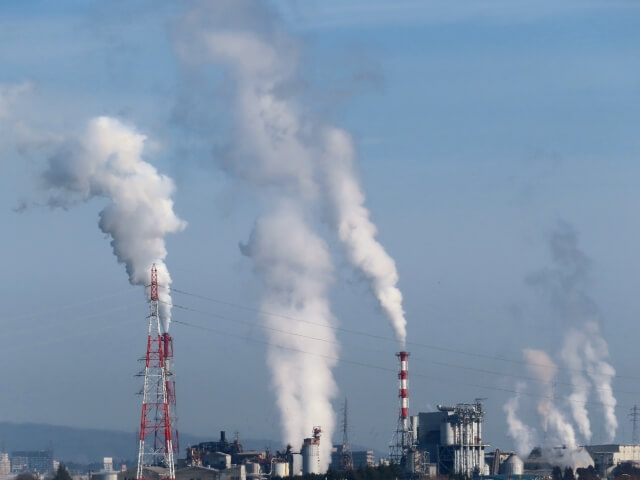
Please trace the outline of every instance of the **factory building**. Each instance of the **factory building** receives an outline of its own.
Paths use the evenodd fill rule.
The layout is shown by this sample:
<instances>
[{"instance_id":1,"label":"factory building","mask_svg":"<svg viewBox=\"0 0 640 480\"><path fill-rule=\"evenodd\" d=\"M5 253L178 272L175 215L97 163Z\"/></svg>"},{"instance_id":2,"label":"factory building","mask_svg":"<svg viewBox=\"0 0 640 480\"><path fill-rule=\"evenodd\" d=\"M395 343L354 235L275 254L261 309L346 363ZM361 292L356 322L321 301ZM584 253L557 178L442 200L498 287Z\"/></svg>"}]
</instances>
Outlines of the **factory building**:
<instances>
[{"instance_id":1,"label":"factory building","mask_svg":"<svg viewBox=\"0 0 640 480\"><path fill-rule=\"evenodd\" d=\"M601 477L609 477L614 469L620 464L625 463L630 463L636 467L640 467L640 445L632 444L607 444L603 445L598 445L584 446L594 461L594 468Z\"/></svg>"},{"instance_id":2,"label":"factory building","mask_svg":"<svg viewBox=\"0 0 640 480\"><path fill-rule=\"evenodd\" d=\"M190 466L183 468L179 468L175 470L176 480L247 480L245 465L234 465L228 469L222 470L208 467L196 466ZM150 480L163 480L167 478L168 473L168 469L157 466L145 466L143 469L144 478ZM118 480L136 480L136 472L118 472L117 475Z\"/></svg>"},{"instance_id":3,"label":"factory building","mask_svg":"<svg viewBox=\"0 0 640 480\"><path fill-rule=\"evenodd\" d=\"M11 453L11 471L15 473L19 473L25 471L41 473L48 473L53 471L53 450L42 450L40 451L16 451Z\"/></svg>"},{"instance_id":4,"label":"factory building","mask_svg":"<svg viewBox=\"0 0 640 480\"><path fill-rule=\"evenodd\" d=\"M300 453L302 458L302 470L303 474L320 474L320 443L321 427L313 427L313 436L309 438L304 439Z\"/></svg>"},{"instance_id":5,"label":"factory building","mask_svg":"<svg viewBox=\"0 0 640 480\"><path fill-rule=\"evenodd\" d=\"M353 469L362 469L375 466L375 458L373 450L364 450L362 451L354 451L350 452L353 460ZM342 469L343 445L334 445L332 451L330 469L335 471L339 471Z\"/></svg>"},{"instance_id":6,"label":"factory building","mask_svg":"<svg viewBox=\"0 0 640 480\"><path fill-rule=\"evenodd\" d=\"M373 450L367 450L363 451L352 451L353 463L354 469L366 468L375 466L375 459Z\"/></svg>"},{"instance_id":7,"label":"factory building","mask_svg":"<svg viewBox=\"0 0 640 480\"><path fill-rule=\"evenodd\" d=\"M0 452L0 475L7 475L10 473L11 469L11 465L8 453L4 452Z\"/></svg>"},{"instance_id":8,"label":"factory building","mask_svg":"<svg viewBox=\"0 0 640 480\"><path fill-rule=\"evenodd\" d=\"M454 406L445 406L439 405L436 412L419 413L417 421L417 454L422 464L423 471L427 471L424 462L435 464L437 475L461 474L470 476L477 475L488 475L489 469L485 462L485 447L489 446L482 441L482 428L484 413L481 402L477 400L474 404L458 404ZM428 457L423 453L428 453Z\"/></svg>"}]
</instances>

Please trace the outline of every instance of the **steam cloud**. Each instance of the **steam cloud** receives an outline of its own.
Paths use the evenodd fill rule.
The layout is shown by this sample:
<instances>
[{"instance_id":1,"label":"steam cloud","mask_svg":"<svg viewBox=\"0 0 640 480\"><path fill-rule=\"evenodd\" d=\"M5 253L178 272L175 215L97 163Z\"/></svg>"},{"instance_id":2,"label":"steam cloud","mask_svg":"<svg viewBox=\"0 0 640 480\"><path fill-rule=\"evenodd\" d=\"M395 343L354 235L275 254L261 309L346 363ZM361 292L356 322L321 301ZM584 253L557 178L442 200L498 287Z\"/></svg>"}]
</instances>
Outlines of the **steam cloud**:
<instances>
[{"instance_id":1,"label":"steam cloud","mask_svg":"<svg viewBox=\"0 0 640 480\"><path fill-rule=\"evenodd\" d=\"M284 201L271 212L258 220L247 245L241 245L243 253L251 257L255 267L265 281L265 296L262 307L271 314L263 316L270 342L267 362L272 372L278 406L286 419L283 426L286 441L298 446L311 432L311 422L322 426L326 439L321 442L321 458L326 469L331 450L331 435L335 422L331 401L338 392L330 369L336 365L337 348L333 331L323 326L334 324L327 298L327 289L332 277L332 263L326 244L304 224L302 212L290 202ZM291 321L291 317L305 319L306 323ZM314 341L310 337L323 340Z\"/></svg>"},{"instance_id":2,"label":"steam cloud","mask_svg":"<svg viewBox=\"0 0 640 480\"><path fill-rule=\"evenodd\" d=\"M249 183L258 194L263 213L256 223L248 243L240 247L252 260L254 268L265 282L264 307L267 311L283 312L288 316L330 325L334 322L327 297L332 277L332 262L325 243L315 231L324 211L331 210L332 225L346 248L349 261L363 272L394 328L397 339L404 344L406 338L402 296L396 286L398 279L395 264L375 238L376 230L364 205L364 197L354 171L354 150L349 134L337 128L323 125L304 114L296 98L298 61L298 45L279 28L278 20L262 1L251 0L224 0L215 2L196 2L184 21L177 37L176 48L185 63L197 65L212 61L225 65L232 74L235 89L234 142L217 152L217 161L233 179ZM336 364L333 334L326 328L288 321L279 328L305 335L297 338L271 330L267 333L271 341L268 358L283 424L284 440L295 446L310 434L312 425L322 425L325 440L321 442L321 467L326 469L329 463L334 422L331 400L337 395L331 369ZM321 355L316 358L281 349L279 345ZM281 323L271 317L263 317L267 327ZM323 338L321 342L306 337Z\"/></svg>"},{"instance_id":3,"label":"steam cloud","mask_svg":"<svg viewBox=\"0 0 640 480\"><path fill-rule=\"evenodd\" d=\"M590 393L594 390L602 406L606 430L610 441L614 439L618 423L615 414L616 401L611 385L616 372L608 362L608 346L601 333L599 325L600 315L596 303L587 293L589 281L590 262L587 256L579 249L576 232L566 223L560 223L551 235L550 244L554 267L546 269L529 276L526 282L542 291L549 299L552 306L567 326L559 356L566 366L572 389L567 402L579 434L588 442L592 437L591 424L587 405ZM543 430L549 433L545 448L550 459L561 465L579 466L587 462L586 453L577 449L576 432L554 403L553 384L558 368L549 355L539 350L525 349L523 354L528 369L537 381L539 392L537 408L541 418ZM512 399L505 406L515 417L509 420L510 433L516 431L511 425L516 419L513 404L516 400ZM567 449L551 449L552 442L563 444Z\"/></svg>"},{"instance_id":4,"label":"steam cloud","mask_svg":"<svg viewBox=\"0 0 640 480\"><path fill-rule=\"evenodd\" d=\"M516 386L516 395L510 398L503 407L506 417L508 428L508 434L514 441L517 454L522 458L526 458L536 444L536 434L535 429L527 425L519 418L517 413L519 406L521 393L527 385L523 382L519 382Z\"/></svg>"},{"instance_id":5,"label":"steam cloud","mask_svg":"<svg viewBox=\"0 0 640 480\"><path fill-rule=\"evenodd\" d=\"M174 214L172 197L174 190L173 181L168 177L158 173L155 167L144 161L142 156L146 137L111 117L98 117L91 120L83 137L67 144L49 159L48 166L43 176L46 187L53 191L49 200L50 206L66 208L79 200L86 201L96 197L109 198L109 204L99 213L99 228L111 237L111 245L119 263L125 264L130 283L136 285L149 285L151 264L156 263L159 284L167 286L172 282L164 261L167 254L164 237L168 233L180 231L187 225ZM160 288L159 293L160 302L159 311L162 333L167 332L171 321L171 300L168 288Z\"/></svg>"},{"instance_id":6,"label":"steam cloud","mask_svg":"<svg viewBox=\"0 0 640 480\"><path fill-rule=\"evenodd\" d=\"M406 341L406 321L402 304L402 294L396 286L399 278L394 260L387 253L382 245L376 240L377 228L370 219L369 211L364 206L365 198L354 171L354 149L352 140L346 132L337 128L328 128L325 133L326 154L323 163L329 198L333 208L335 225L340 239L345 245L350 262L359 269L369 280L373 291L389 320L398 341L404 346Z\"/></svg>"},{"instance_id":7,"label":"steam cloud","mask_svg":"<svg viewBox=\"0 0 640 480\"><path fill-rule=\"evenodd\" d=\"M599 326L601 315L595 302L588 294L591 265L589 258L579 247L577 234L571 226L561 221L551 235L550 244L554 268L547 269L530 276L528 281L548 296L553 307L570 326L566 331L561 357L567 366L573 387L570 404L573 417L582 433L588 441L591 433L586 403L591 389L595 390L604 412L605 427L610 441L614 439L618 424L615 414L616 400L611 386L616 371L608 362L608 346L601 334ZM585 369L588 379L584 374Z\"/></svg>"}]
</instances>

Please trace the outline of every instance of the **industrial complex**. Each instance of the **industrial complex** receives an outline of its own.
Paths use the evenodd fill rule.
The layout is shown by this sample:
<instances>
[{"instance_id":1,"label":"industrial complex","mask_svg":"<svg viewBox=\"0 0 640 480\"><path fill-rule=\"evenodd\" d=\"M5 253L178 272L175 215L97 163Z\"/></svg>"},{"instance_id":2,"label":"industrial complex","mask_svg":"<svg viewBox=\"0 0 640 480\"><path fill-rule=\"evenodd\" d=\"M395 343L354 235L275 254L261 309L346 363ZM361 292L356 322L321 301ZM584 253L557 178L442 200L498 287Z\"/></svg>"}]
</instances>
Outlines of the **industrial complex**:
<instances>
[{"instance_id":1,"label":"industrial complex","mask_svg":"<svg viewBox=\"0 0 640 480\"><path fill-rule=\"evenodd\" d=\"M181 448L175 423L176 397L171 365L173 358L173 339L166 331L162 331L159 316L158 279L154 265L151 270L150 309L144 366L139 375L143 377L142 402L136 469L114 471L111 457L105 457L103 469L90 475L93 480L254 480L323 474L320 451L322 442L331 442L331 438L324 438L321 425L309 425L309 436L299 445L285 445L281 451L259 450L245 450L237 434L230 440L222 430L218 439ZM552 478L566 447L560 446L550 449L534 448L527 458L521 458L513 452L496 449L491 451L483 435L484 412L482 399L451 405L437 405L436 411L409 413L409 352L401 351L396 354L398 361L399 404L396 428L387 458L375 458L373 450L352 450L348 438L347 402L345 398L342 425L342 443L332 445L329 471L348 472L384 465L395 465L398 477L409 479L448 477L500 480ZM588 467L593 474L603 479L622 478L615 472L622 466L640 471L640 445L608 445L579 446L580 464L573 465L573 469ZM58 465L50 450L0 452L0 479L8 479L22 472L31 472L42 478L49 477ZM177 458L184 452L186 458Z\"/></svg>"}]
</instances>

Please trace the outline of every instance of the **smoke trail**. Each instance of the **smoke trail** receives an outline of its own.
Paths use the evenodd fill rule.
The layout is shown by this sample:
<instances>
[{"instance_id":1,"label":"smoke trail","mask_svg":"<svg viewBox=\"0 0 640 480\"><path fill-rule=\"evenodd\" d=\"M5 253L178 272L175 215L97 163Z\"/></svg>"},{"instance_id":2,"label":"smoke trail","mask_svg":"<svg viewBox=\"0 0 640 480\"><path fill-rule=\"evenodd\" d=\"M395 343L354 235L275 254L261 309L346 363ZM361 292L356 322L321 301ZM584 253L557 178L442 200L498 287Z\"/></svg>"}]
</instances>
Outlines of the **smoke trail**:
<instances>
[{"instance_id":1,"label":"smoke trail","mask_svg":"<svg viewBox=\"0 0 640 480\"><path fill-rule=\"evenodd\" d=\"M47 168L42 177L47 188L53 191L49 201L50 206L66 208L78 200L87 201L95 197L109 198L109 204L99 213L99 228L111 237L111 245L119 263L124 263L131 284L148 285L151 265L156 262L159 284L168 285L172 282L164 260L167 254L164 237L168 233L180 231L187 225L174 214L172 197L174 190L173 180L161 174L142 158L146 137L115 119L108 117L98 117L91 120L83 137L67 144L49 159ZM167 332L171 319L171 301L169 290L164 288L159 291L161 330Z\"/></svg>"},{"instance_id":2,"label":"smoke trail","mask_svg":"<svg viewBox=\"0 0 640 480\"><path fill-rule=\"evenodd\" d=\"M549 296L552 305L565 321L570 322L574 325L566 334L562 357L568 367L573 389L572 397L578 401L571 402L572 413L583 435L588 439L590 434L590 428L585 404L588 397L588 390L594 388L603 406L606 429L610 440L614 439L618 424L615 414L616 399L613 394L612 381L615 375L615 370L608 362L608 347L600 332L599 323L601 316L595 301L588 295L589 276L591 265L589 258L578 247L577 233L571 226L561 221L551 235L550 245L554 268L541 271L527 278L530 284L539 288ZM585 384L585 379L581 371L585 366L590 383L589 388Z\"/></svg>"},{"instance_id":3,"label":"smoke trail","mask_svg":"<svg viewBox=\"0 0 640 480\"><path fill-rule=\"evenodd\" d=\"M376 239L377 229L364 205L365 199L354 168L355 157L353 143L348 133L338 128L304 117L293 98L296 82L298 49L294 42L278 29L277 20L261 1L250 0L224 0L192 10L183 27L183 37L177 47L183 58L192 62L208 58L232 64L239 93L237 113L245 137L219 156L219 160L227 171L261 185L274 181L280 188L296 189L309 199L325 193L319 200L331 211L332 225L346 250L348 260L368 278L372 290L389 321L399 342L404 345L406 338L406 324L395 262ZM261 160L256 162L254 149L261 152Z\"/></svg>"},{"instance_id":4,"label":"smoke trail","mask_svg":"<svg viewBox=\"0 0 640 480\"><path fill-rule=\"evenodd\" d=\"M536 434L535 429L526 425L518 416L517 412L519 407L521 392L527 387L523 381L516 384L516 394L507 401L503 407L506 417L508 428L508 433L514 442L517 454L522 458L526 458L536 444Z\"/></svg>"},{"instance_id":5,"label":"smoke trail","mask_svg":"<svg viewBox=\"0 0 640 480\"><path fill-rule=\"evenodd\" d=\"M326 148L324 159L321 163L325 176L329 201L333 208L335 225L340 239L346 247L348 257L351 263L362 271L369 280L373 291L394 330L397 340L404 346L406 339L406 321L402 304L402 294L397 287L398 275L395 262L376 239L377 229L375 225L370 219L370 213L364 205L365 199L354 170L354 149L352 140L346 132L337 128L327 128L325 132L325 142Z\"/></svg>"},{"instance_id":6,"label":"smoke trail","mask_svg":"<svg viewBox=\"0 0 640 480\"><path fill-rule=\"evenodd\" d=\"M538 412L541 417L543 425L543 430L552 436L547 440L564 445L569 449L575 449L577 445L576 441L575 432L571 424L567 422L562 414L554 404L554 392L553 381L557 372L557 366L545 351L531 349L523 349L523 356L528 369L538 382L539 391Z\"/></svg>"},{"instance_id":7,"label":"smoke trail","mask_svg":"<svg viewBox=\"0 0 640 480\"><path fill-rule=\"evenodd\" d=\"M606 360L608 357L608 345L601 335L599 326L596 322L592 321L585 325L586 335L589 340L585 345L584 352L587 368L587 373L592 380L594 385L599 399L603 406L605 418L605 424L609 440L613 441L618 426L618 422L615 413L615 408L617 401L613 393L611 382L615 375L615 370Z\"/></svg>"},{"instance_id":8,"label":"smoke trail","mask_svg":"<svg viewBox=\"0 0 640 480\"><path fill-rule=\"evenodd\" d=\"M588 442L591 438L591 429L586 404L591 386L587 378L581 373L586 369L581 355L584 347L587 343L588 339L583 332L572 328L566 333L563 347L560 353L562 359L569 369L569 373L573 387L573 391L568 397L573 417L581 434L582 434Z\"/></svg>"},{"instance_id":9,"label":"smoke trail","mask_svg":"<svg viewBox=\"0 0 640 480\"><path fill-rule=\"evenodd\" d=\"M235 139L225 150L217 152L217 160L233 179L249 183L258 194L263 213L257 221L247 244L241 246L242 252L251 258L255 270L265 283L262 303L265 310L322 324L334 324L328 301L328 289L332 279L332 263L326 244L313 230L313 221L318 219L318 189L314 147L309 144L310 131L296 104L288 95L287 83L292 81L296 67L296 46L276 28L274 19L261 1L235 0L215 2L197 2L183 23L177 49L186 61L195 62L215 61L227 67L232 74L235 90ZM268 347L268 363L281 416L284 441L298 447L314 425L320 425L323 430L320 452L322 469L329 467L335 419L331 402L337 395L332 373L337 353L332 332L325 327L264 316L263 320L266 326L294 333L290 335L270 330L266 333L274 345ZM287 349L287 347L317 354L310 356Z\"/></svg>"},{"instance_id":10,"label":"smoke trail","mask_svg":"<svg viewBox=\"0 0 640 480\"><path fill-rule=\"evenodd\" d=\"M549 425L549 419L553 405L553 386L552 382L557 372L557 366L546 352L527 348L523 350L523 357L527 368L538 381L540 393L537 409L542 421L543 430L547 432Z\"/></svg>"},{"instance_id":11,"label":"smoke trail","mask_svg":"<svg viewBox=\"0 0 640 480\"><path fill-rule=\"evenodd\" d=\"M266 325L277 330L268 330L267 335L274 345L269 345L268 364L272 372L278 405L283 415L285 441L297 446L311 433L312 422L321 426L325 432L325 440L321 442L321 456L323 468L327 468L332 446L329 432L333 431L335 422L331 401L338 392L331 371L336 363L337 349L333 330L316 324L334 324L327 298L327 289L332 277L332 262L325 243L307 227L303 219L303 212L289 201L283 201L272 212L258 220L247 245L241 245L243 253L251 257L256 269L264 280L266 290L263 305L265 310L283 316L265 315L263 319ZM304 319L315 324L289 321L291 317ZM324 340L314 342L309 337ZM283 334L283 330L293 334Z\"/></svg>"}]
</instances>

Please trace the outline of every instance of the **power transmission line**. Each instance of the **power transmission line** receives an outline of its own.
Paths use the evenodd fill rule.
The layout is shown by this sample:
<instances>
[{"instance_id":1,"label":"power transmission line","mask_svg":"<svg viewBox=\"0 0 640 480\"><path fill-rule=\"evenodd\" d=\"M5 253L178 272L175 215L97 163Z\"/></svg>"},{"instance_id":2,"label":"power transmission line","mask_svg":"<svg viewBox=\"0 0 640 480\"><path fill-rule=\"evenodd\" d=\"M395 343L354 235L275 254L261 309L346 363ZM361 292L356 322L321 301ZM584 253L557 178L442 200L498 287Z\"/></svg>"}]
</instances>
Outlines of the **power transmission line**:
<instances>
[{"instance_id":1,"label":"power transmission line","mask_svg":"<svg viewBox=\"0 0 640 480\"><path fill-rule=\"evenodd\" d=\"M397 343L395 339L386 336L378 335L363 331L355 330L319 322L314 322L291 316L270 312L264 310L217 299L203 295L165 286L160 285L161 288L169 289L173 292L216 303L261 314L267 316L278 317L294 321L322 327L341 332ZM519 360L510 358L460 350L442 346L412 341L406 341L408 345L463 355L524 365L530 365L544 367L549 367L545 364L530 363L523 360ZM571 371L586 374L590 373L585 369L576 369L562 366L558 366L558 370ZM636 380L640 381L640 378L631 376L613 374L608 377L629 380Z\"/></svg>"}]
</instances>

